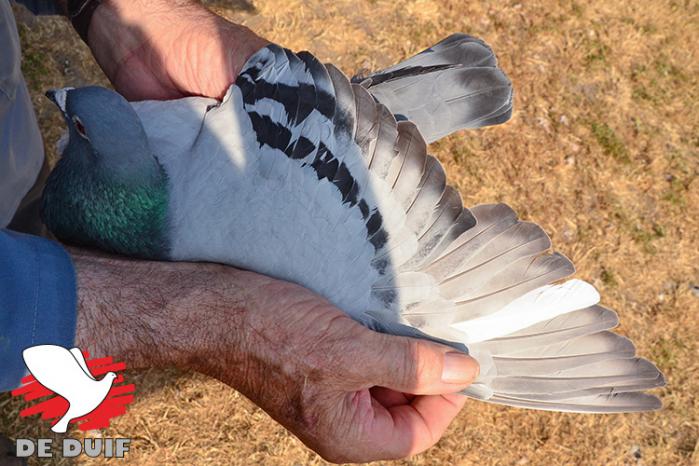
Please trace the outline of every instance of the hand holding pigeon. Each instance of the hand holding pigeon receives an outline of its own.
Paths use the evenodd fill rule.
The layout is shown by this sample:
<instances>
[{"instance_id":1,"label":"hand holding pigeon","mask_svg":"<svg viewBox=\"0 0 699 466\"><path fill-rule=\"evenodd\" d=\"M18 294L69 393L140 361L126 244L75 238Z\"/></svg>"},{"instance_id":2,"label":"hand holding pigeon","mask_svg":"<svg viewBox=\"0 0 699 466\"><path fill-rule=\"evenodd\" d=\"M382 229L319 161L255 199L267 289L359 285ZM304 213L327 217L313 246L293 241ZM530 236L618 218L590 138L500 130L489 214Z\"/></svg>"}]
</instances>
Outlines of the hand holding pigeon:
<instances>
[{"instance_id":1,"label":"hand holding pigeon","mask_svg":"<svg viewBox=\"0 0 699 466\"><path fill-rule=\"evenodd\" d=\"M104 3L96 10L89 29L88 41L97 61L116 89L129 100L158 99L170 99L194 95L221 98L250 55L269 43L244 27L230 22L192 1L173 2L165 0L144 1L140 0L111 0Z\"/></svg>"},{"instance_id":2,"label":"hand holding pigeon","mask_svg":"<svg viewBox=\"0 0 699 466\"><path fill-rule=\"evenodd\" d=\"M354 462L399 458L420 452L436 443L465 402L465 397L452 393L469 385L479 371L475 360L436 343L375 333L358 324L321 297L300 286L217 264L136 261L92 254L71 247L81 296L75 344L92 350L94 354L115 356L128 362L130 368L171 366L197 371L216 378L240 391L327 460Z\"/></svg>"}]
</instances>

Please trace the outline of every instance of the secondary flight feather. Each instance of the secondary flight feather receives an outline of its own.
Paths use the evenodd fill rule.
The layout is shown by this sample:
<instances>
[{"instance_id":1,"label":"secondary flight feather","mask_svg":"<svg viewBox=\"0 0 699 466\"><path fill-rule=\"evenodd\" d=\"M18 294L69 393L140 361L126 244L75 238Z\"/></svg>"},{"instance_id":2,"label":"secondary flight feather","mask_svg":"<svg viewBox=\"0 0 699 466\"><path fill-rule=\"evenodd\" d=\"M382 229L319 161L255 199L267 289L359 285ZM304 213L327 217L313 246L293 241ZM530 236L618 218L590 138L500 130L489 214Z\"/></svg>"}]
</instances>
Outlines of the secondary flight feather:
<instances>
[{"instance_id":1,"label":"secondary flight feather","mask_svg":"<svg viewBox=\"0 0 699 466\"><path fill-rule=\"evenodd\" d=\"M294 282L316 291L362 324L376 330L443 341L470 352L481 364L481 377L464 393L490 402L548 410L592 412L622 412L658 409L658 399L641 391L664 385L662 374L649 362L636 356L631 341L608 331L618 323L615 313L598 305L600 296L591 284L569 277L575 272L572 262L552 250L550 239L538 225L522 221L503 203L465 208L457 191L447 184L442 164L427 153L427 143L463 128L473 128L505 122L512 113L512 87L486 43L460 33L393 67L350 81L341 71L306 52L296 54L273 44L252 55L222 101L200 98L129 103L112 91L93 87L55 91L52 96L66 117L70 138L44 192L43 216L50 229L61 239L141 258L222 262Z\"/></svg>"}]
</instances>

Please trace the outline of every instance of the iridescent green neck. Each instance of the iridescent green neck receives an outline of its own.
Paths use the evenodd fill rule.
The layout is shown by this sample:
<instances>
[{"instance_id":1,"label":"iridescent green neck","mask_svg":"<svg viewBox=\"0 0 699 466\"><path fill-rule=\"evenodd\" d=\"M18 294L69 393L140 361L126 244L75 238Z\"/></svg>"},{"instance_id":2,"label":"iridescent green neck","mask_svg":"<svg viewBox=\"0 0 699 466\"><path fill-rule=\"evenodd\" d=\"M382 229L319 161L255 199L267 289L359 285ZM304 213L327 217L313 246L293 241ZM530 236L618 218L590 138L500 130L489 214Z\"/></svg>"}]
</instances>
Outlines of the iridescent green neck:
<instances>
[{"instance_id":1,"label":"iridescent green neck","mask_svg":"<svg viewBox=\"0 0 699 466\"><path fill-rule=\"evenodd\" d=\"M91 170L64 158L59 162L49 178L43 195L42 216L45 224L60 240L75 244L95 247L108 251L138 258L167 259L169 251L168 224L168 195L167 176L158 164L158 174L128 183L119 183L101 170Z\"/></svg>"}]
</instances>

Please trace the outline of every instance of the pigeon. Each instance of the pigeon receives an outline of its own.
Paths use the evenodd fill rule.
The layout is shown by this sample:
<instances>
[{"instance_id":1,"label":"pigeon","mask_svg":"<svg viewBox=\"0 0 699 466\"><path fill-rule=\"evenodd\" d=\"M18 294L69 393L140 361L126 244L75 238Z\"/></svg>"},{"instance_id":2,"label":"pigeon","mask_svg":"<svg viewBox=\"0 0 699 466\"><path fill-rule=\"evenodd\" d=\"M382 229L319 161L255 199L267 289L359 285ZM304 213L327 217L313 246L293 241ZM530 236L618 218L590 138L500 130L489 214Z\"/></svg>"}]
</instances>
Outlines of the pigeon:
<instances>
[{"instance_id":1,"label":"pigeon","mask_svg":"<svg viewBox=\"0 0 699 466\"><path fill-rule=\"evenodd\" d=\"M68 349L55 345L40 345L27 348L23 352L23 358L27 367L36 380L49 390L68 401L69 407L67 411L50 429L56 433L65 433L71 420L82 417L96 409L106 398L116 377L115 373L109 372L99 381L95 379L88 368L81 351L77 348Z\"/></svg>"},{"instance_id":2,"label":"pigeon","mask_svg":"<svg viewBox=\"0 0 699 466\"><path fill-rule=\"evenodd\" d=\"M332 64L322 64L309 52L294 53L273 43L252 55L221 101L197 97L163 101L128 102L115 91L94 87L60 89L48 93L64 115L68 129L60 158L43 193L42 215L46 224L59 239L137 258L174 261L208 261L228 264L299 284L323 296L355 320L376 331L437 341L470 354L480 362L481 374L463 394L488 402L534 409L581 412L632 412L660 409L660 399L643 391L664 385L664 377L652 363L637 356L631 341L610 331L619 322L616 313L599 305L600 295L590 283L571 277L575 270L570 260L553 250L550 239L537 224L520 220L507 204L485 204L465 209L458 191L448 184L442 164L428 153L427 143L463 128L475 128L505 122L512 114L512 85L484 41L458 33L394 67L350 80Z\"/></svg>"}]
</instances>

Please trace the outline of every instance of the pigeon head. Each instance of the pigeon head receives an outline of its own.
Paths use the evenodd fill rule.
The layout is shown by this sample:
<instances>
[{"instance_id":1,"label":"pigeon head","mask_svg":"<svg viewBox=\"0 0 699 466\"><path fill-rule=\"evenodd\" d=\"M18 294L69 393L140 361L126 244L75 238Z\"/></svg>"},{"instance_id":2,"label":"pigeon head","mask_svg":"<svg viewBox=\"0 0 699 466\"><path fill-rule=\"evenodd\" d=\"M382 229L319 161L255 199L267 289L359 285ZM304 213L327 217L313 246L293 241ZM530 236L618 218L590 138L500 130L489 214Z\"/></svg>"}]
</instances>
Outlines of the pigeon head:
<instances>
[{"instance_id":1,"label":"pigeon head","mask_svg":"<svg viewBox=\"0 0 699 466\"><path fill-rule=\"evenodd\" d=\"M62 156L48 180L43 194L42 215L45 224L56 236L64 241L96 247L109 251L143 258L163 258L167 251L166 231L168 195L167 176L152 151L140 119L131 106L122 96L111 90L92 86L77 89L67 88L47 92L47 96L57 105L63 115L68 128L67 139L62 145Z\"/></svg>"}]
</instances>

